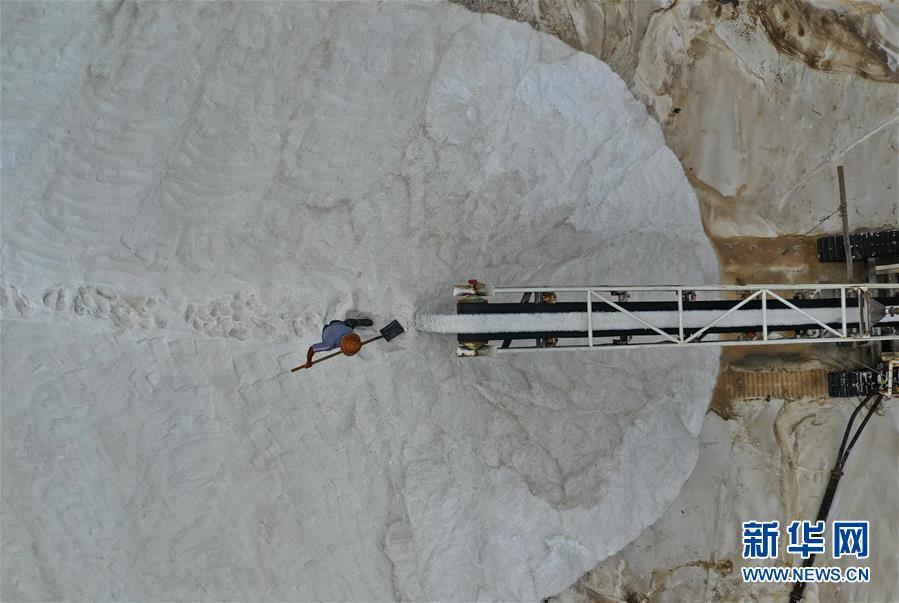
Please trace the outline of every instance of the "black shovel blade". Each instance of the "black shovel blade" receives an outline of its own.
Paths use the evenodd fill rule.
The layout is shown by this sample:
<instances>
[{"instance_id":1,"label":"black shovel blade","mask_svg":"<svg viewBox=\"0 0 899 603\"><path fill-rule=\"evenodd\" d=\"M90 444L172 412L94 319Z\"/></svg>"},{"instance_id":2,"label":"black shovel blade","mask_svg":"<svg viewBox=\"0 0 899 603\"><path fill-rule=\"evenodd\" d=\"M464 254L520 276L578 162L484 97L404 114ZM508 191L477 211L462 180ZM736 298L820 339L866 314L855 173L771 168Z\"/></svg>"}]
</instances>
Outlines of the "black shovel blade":
<instances>
[{"instance_id":1,"label":"black shovel blade","mask_svg":"<svg viewBox=\"0 0 899 603\"><path fill-rule=\"evenodd\" d=\"M393 320L387 325L379 330L380 333L386 341L390 341L401 334L405 332L405 330L397 320Z\"/></svg>"}]
</instances>

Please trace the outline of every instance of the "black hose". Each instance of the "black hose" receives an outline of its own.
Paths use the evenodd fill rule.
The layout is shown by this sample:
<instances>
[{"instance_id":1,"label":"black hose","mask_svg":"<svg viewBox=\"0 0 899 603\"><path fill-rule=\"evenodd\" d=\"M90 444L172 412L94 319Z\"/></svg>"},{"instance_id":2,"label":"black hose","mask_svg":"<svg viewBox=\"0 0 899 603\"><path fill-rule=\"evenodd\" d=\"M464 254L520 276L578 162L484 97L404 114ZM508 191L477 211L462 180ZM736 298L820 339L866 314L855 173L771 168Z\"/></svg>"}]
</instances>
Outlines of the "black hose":
<instances>
[{"instance_id":1,"label":"black hose","mask_svg":"<svg viewBox=\"0 0 899 603\"><path fill-rule=\"evenodd\" d=\"M883 396L879 395L872 405L845 451L842 461L842 465L844 465L848 459L849 454L871 417L878 408Z\"/></svg>"},{"instance_id":2,"label":"black hose","mask_svg":"<svg viewBox=\"0 0 899 603\"><path fill-rule=\"evenodd\" d=\"M826 521L840 480L843 474L843 469L849 457L851 451L871 417L878 408L884 396L875 392L867 396L862 403L856 407L850 417L844 433L836 461L828 482L821 505L817 514L816 521ZM874 396L877 396L851 440L849 438L853 424L858 414ZM801 602L806 584L805 582L795 582L789 598L792 603ZM802 567L811 567L815 559L815 554L811 554L808 558L803 561Z\"/></svg>"},{"instance_id":3,"label":"black hose","mask_svg":"<svg viewBox=\"0 0 899 603\"><path fill-rule=\"evenodd\" d=\"M837 464L841 464L841 459L843 458L847 443L850 434L851 428L858 414L867 404L875 394L871 393L865 398L863 402L854 409L849 419L845 430L843 436L837 457Z\"/></svg>"}]
</instances>

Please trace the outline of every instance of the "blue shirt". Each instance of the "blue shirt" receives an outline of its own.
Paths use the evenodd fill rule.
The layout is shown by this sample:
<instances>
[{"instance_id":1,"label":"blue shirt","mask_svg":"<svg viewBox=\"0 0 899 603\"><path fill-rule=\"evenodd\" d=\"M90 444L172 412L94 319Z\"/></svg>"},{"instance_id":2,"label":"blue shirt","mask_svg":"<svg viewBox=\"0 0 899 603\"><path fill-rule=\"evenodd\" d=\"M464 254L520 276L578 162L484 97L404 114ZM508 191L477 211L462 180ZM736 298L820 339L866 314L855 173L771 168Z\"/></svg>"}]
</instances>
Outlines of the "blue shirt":
<instances>
[{"instance_id":1,"label":"blue shirt","mask_svg":"<svg viewBox=\"0 0 899 603\"><path fill-rule=\"evenodd\" d=\"M315 352L319 352L333 350L339 347L340 340L346 335L354 331L341 321L333 321L325 326L322 332L322 341L314 344L312 347Z\"/></svg>"}]
</instances>

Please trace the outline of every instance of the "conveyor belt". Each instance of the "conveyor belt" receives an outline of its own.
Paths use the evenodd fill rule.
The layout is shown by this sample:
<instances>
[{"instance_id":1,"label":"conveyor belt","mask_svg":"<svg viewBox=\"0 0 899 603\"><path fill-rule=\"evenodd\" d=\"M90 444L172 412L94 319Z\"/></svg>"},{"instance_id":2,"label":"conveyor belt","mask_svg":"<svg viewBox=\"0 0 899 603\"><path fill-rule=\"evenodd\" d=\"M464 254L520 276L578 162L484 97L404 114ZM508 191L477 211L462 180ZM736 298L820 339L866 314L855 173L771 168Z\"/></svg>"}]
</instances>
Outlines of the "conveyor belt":
<instances>
[{"instance_id":1,"label":"conveyor belt","mask_svg":"<svg viewBox=\"0 0 899 603\"><path fill-rule=\"evenodd\" d=\"M560 302L552 304L495 303L487 304L458 304L456 320L448 316L443 331L458 333L459 342L530 339L554 337L565 338L587 338L586 321L586 302ZM593 305L593 337L650 336L659 334L605 303L596 301ZM620 306L656 326L664 332L673 335L679 332L676 315L678 302L621 302ZM761 300L752 300L716 325L707 329L708 334L761 332ZM683 302L685 336L691 335L739 302L735 300ZM787 331L802 331L822 328L778 300L767 300L768 329ZM795 305L836 330L841 328L841 300L836 298L789 300ZM858 300L851 298L846 300L846 313L850 328L858 325ZM880 297L875 300L886 306L899 305L899 297ZM882 325L899 327L899 317L887 317ZM483 330L488 322L497 329ZM487 321L487 316L494 316L493 320Z\"/></svg>"},{"instance_id":2,"label":"conveyor belt","mask_svg":"<svg viewBox=\"0 0 899 603\"><path fill-rule=\"evenodd\" d=\"M559 302L544 304L512 303L489 303L457 304L457 314L555 313L574 312L586 312L587 306L585 302ZM641 301L627 302L617 304L630 312L653 311L678 311L678 302L658 301ZM712 300L708 301L683 301L683 311L706 310L714 310L725 311L733 307L740 300ZM788 300L793 304L802 309L829 308L839 308L842 302L837 298ZM614 312L618 310L604 302L596 301L592 303L592 312ZM762 306L761 300L752 300L743 305L739 311L760 310ZM873 299L887 306L899 304L899 297L881 297ZM779 300L767 300L767 309L772 310L789 308ZM857 311L857 298L846 299L847 310Z\"/></svg>"}]
</instances>

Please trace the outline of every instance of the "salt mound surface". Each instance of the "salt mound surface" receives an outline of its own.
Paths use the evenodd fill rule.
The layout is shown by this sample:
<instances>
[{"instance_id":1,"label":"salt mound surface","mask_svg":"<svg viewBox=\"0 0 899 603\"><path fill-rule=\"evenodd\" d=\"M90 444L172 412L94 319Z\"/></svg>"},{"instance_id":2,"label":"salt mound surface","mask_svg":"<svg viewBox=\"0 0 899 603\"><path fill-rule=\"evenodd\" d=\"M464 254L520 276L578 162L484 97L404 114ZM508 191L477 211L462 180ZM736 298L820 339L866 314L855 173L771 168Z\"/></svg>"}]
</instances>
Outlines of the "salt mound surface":
<instances>
[{"instance_id":1,"label":"salt mound surface","mask_svg":"<svg viewBox=\"0 0 899 603\"><path fill-rule=\"evenodd\" d=\"M449 284L473 276L495 284L715 282L715 263L688 183L655 124L606 65L528 27L449 6L400 4L224 3L90 5L21 3L3 5L3 304L2 393L3 599L535 599L560 591L594 563L623 547L663 512L695 465L699 429L715 378L716 352L531 355L461 363L448 337L411 332L396 341L297 375L288 373L325 320L358 308L378 320L450 309Z\"/></svg>"}]
</instances>

